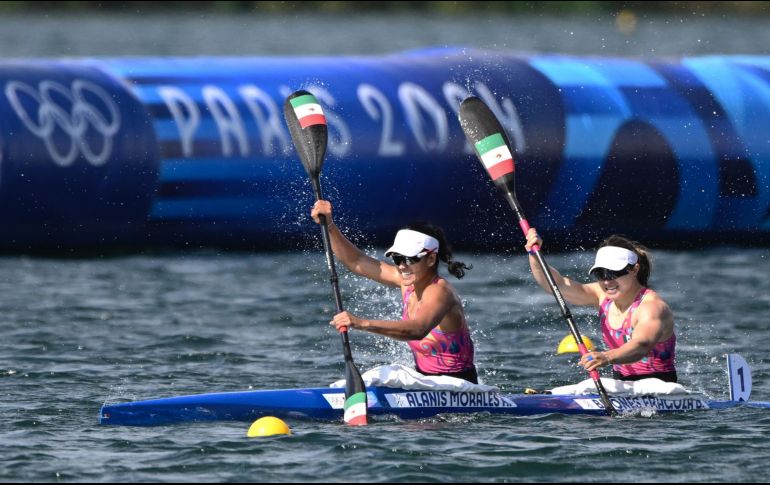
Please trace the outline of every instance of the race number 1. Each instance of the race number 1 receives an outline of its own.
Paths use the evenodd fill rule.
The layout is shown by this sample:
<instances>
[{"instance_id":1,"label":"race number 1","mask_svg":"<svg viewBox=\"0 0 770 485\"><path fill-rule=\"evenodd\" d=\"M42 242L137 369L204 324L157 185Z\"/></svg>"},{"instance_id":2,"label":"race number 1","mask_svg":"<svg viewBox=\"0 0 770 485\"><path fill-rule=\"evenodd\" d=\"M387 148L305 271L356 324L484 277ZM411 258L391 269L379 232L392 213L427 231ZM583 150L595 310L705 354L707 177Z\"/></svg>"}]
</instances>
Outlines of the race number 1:
<instances>
[{"instance_id":1,"label":"race number 1","mask_svg":"<svg viewBox=\"0 0 770 485\"><path fill-rule=\"evenodd\" d=\"M733 401L748 401L750 396L752 384L751 372L749 367L745 360L738 354L727 354L727 360L729 379L730 399Z\"/></svg>"}]
</instances>

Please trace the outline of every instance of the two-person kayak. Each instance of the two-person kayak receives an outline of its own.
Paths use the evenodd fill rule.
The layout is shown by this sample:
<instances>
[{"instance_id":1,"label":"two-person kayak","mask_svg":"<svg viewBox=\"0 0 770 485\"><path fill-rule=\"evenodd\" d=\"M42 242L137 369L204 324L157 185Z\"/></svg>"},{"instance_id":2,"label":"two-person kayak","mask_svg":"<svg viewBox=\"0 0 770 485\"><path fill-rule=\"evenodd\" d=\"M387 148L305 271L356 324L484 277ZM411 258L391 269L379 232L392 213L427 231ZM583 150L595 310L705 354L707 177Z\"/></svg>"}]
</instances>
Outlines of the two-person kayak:
<instances>
[{"instance_id":1,"label":"two-person kayak","mask_svg":"<svg viewBox=\"0 0 770 485\"><path fill-rule=\"evenodd\" d=\"M104 405L100 413L100 424L111 425L153 426L187 422L238 421L250 422L264 416L274 416L279 418L325 420L342 422L345 388L320 388L265 390L201 394ZM420 419L446 414L488 413L526 416L552 413L598 415L604 415L607 411L599 395L515 394L503 393L495 389L459 390L406 389L381 386L367 386L368 414L373 417L390 415L403 419ZM751 386L750 370L743 360L729 360L735 356L728 356L730 367L730 400L711 399L695 394L651 395L611 395L611 402L619 413L667 413L730 408L738 406L770 409L770 402L748 402Z\"/></svg>"}]
</instances>

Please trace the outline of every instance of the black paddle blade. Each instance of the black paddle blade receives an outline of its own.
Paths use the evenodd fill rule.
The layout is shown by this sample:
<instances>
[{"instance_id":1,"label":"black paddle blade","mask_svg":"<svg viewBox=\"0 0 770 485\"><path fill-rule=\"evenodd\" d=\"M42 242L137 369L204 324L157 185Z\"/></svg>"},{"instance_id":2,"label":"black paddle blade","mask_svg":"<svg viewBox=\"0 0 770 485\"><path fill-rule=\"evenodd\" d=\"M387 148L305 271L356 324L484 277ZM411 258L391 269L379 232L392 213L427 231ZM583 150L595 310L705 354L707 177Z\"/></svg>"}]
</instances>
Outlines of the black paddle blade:
<instances>
[{"instance_id":1,"label":"black paddle blade","mask_svg":"<svg viewBox=\"0 0 770 485\"><path fill-rule=\"evenodd\" d=\"M357 368L352 360L346 361L345 378L346 376L346 397L344 405L344 423L351 425L364 425L368 424L367 414L368 412L368 405L365 384Z\"/></svg>"},{"instance_id":2,"label":"black paddle blade","mask_svg":"<svg viewBox=\"0 0 770 485\"><path fill-rule=\"evenodd\" d=\"M515 188L515 167L510 144L503 128L491 110L478 97L470 97L461 102L459 120L467 139L474 149L477 156L493 181L499 188L513 192Z\"/></svg>"},{"instance_id":3,"label":"black paddle blade","mask_svg":"<svg viewBox=\"0 0 770 485\"><path fill-rule=\"evenodd\" d=\"M306 90L299 90L289 96L284 103L284 116L290 132L292 140L306 171L311 178L317 178L322 168L327 144L328 132L325 116L317 98Z\"/></svg>"}]
</instances>

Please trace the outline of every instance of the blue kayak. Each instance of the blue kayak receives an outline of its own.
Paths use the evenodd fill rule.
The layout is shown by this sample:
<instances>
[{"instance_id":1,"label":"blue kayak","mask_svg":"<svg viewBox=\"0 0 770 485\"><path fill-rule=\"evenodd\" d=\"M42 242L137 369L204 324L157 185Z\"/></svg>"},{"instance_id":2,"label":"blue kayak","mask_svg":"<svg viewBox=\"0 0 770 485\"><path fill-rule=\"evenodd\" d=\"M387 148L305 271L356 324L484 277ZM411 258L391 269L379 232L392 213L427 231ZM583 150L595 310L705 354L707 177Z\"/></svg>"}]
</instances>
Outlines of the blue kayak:
<instances>
[{"instance_id":1,"label":"blue kayak","mask_svg":"<svg viewBox=\"0 0 770 485\"><path fill-rule=\"evenodd\" d=\"M273 416L281 418L325 420L342 422L344 395L343 388L307 388L303 389L267 390L203 394L103 405L100 414L100 423L106 425L150 426L189 422L224 421L238 421L251 422L263 416ZM572 396L541 394L506 394L495 391L479 392L412 390L384 387L367 387L369 416L390 415L409 420L449 414L489 413L527 416L552 413L598 415L606 414L599 395ZM611 397L613 404L620 413L637 412L647 410L657 413L668 413L745 406L770 409L770 402L751 402L707 399L697 395L676 395L672 396L645 396Z\"/></svg>"},{"instance_id":2,"label":"blue kayak","mask_svg":"<svg viewBox=\"0 0 770 485\"><path fill-rule=\"evenodd\" d=\"M223 421L238 421L251 422L263 416L272 416L282 418L324 420L342 422L344 399L344 388L320 388L247 391L191 395L103 405L100 412L100 424L109 425L147 426L192 422ZM605 408L599 395L506 394L489 387L479 391L407 389L372 385L367 387L368 416L372 417L389 415L408 420L433 417L437 415L483 413L527 416L556 413L567 414L606 415ZM727 354L729 400L714 400L693 394L610 396L612 404L620 414L647 412L652 413L667 413L714 409L725 409L739 406L770 409L770 402L749 402L752 385L751 370L748 364L739 354Z\"/></svg>"}]
</instances>

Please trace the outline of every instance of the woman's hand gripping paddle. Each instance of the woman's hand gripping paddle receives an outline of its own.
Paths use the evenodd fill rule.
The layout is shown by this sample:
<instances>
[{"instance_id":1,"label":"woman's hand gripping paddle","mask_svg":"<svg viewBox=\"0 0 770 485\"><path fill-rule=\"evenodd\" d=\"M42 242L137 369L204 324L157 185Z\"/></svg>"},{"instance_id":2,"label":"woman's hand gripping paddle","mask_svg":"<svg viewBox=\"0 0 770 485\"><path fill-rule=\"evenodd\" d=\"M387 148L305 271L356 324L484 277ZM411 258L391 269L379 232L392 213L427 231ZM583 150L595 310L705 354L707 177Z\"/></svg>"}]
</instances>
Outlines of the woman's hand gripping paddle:
<instances>
[{"instance_id":1,"label":"woman's hand gripping paddle","mask_svg":"<svg viewBox=\"0 0 770 485\"><path fill-rule=\"evenodd\" d=\"M284 114L295 148L310 179L317 200L322 199L322 195L319 177L324 159L328 136L326 120L321 107L315 97L307 91L301 90L289 95L284 104ZM346 384L345 388L344 423L352 425L367 425L367 400L365 384L353 361L347 329L343 329L341 333L345 365ZM331 248L328 227L325 217L320 215L323 243L336 305L337 313L343 312L343 308L333 254Z\"/></svg>"},{"instance_id":2,"label":"woman's hand gripping paddle","mask_svg":"<svg viewBox=\"0 0 770 485\"><path fill-rule=\"evenodd\" d=\"M494 183L502 192L517 216L521 228L525 235L530 228L515 194L515 167L509 142L501 125L489 108L477 97L469 97L460 104L460 123L465 134ZM588 353L570 311L559 290L537 245L531 248L546 278L563 316L568 324L572 335L578 344L581 355ZM597 370L589 372L608 414L613 415L617 414L601 381Z\"/></svg>"}]
</instances>

